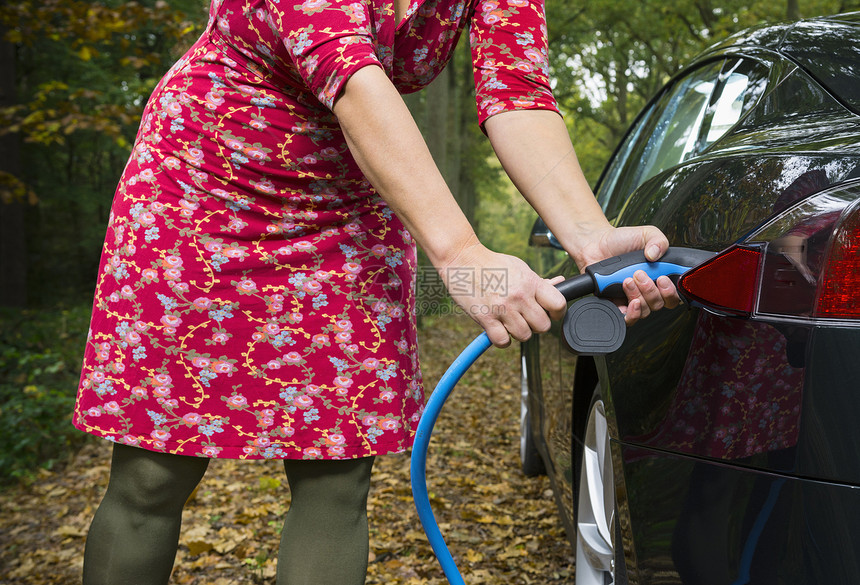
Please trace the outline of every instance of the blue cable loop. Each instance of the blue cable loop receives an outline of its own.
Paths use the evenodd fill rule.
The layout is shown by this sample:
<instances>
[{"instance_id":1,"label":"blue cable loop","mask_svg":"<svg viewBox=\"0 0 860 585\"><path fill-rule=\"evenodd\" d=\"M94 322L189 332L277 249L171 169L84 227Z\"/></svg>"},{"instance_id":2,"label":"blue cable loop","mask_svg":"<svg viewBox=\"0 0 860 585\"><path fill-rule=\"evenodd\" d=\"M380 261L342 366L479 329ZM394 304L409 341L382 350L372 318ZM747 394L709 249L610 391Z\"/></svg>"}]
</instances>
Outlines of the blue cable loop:
<instances>
[{"instance_id":1,"label":"blue cable loop","mask_svg":"<svg viewBox=\"0 0 860 585\"><path fill-rule=\"evenodd\" d=\"M411 459L411 481L415 507L428 539L446 577L451 585L466 585L445 542L434 516L430 502L426 480L426 461L430 437L434 426L443 405L466 370L492 345L486 333L482 333L462 352L443 375L426 404L424 412L418 424Z\"/></svg>"},{"instance_id":2,"label":"blue cable loop","mask_svg":"<svg viewBox=\"0 0 860 585\"><path fill-rule=\"evenodd\" d=\"M472 341L448 368L439 381L427 402L416 431L411 458L411 479L413 498L418 515L432 548L450 585L466 585L445 542L435 518L430 502L426 479L426 463L430 438L437 419L445 402L462 376L492 344L485 331ZM556 286L563 294L568 301L590 293L595 289L593 279L587 275L578 275Z\"/></svg>"}]
</instances>

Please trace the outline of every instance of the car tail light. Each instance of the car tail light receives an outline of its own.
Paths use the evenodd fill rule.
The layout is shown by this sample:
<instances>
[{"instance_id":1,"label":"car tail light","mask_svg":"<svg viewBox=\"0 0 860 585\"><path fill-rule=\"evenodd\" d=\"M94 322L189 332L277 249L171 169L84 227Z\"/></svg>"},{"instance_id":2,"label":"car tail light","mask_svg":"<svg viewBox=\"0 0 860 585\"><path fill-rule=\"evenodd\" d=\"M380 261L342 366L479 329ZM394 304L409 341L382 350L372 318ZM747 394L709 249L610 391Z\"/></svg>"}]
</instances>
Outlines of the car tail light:
<instances>
[{"instance_id":1,"label":"car tail light","mask_svg":"<svg viewBox=\"0 0 860 585\"><path fill-rule=\"evenodd\" d=\"M854 183L816 195L789 208L741 243L726 250L709 261L684 275L678 283L683 297L717 313L764 319L773 318L793 320L860 320L860 184Z\"/></svg>"},{"instance_id":2,"label":"car tail light","mask_svg":"<svg viewBox=\"0 0 860 585\"><path fill-rule=\"evenodd\" d=\"M723 253L704 263L694 270L686 273L679 283L687 299L697 302L720 312L742 316L749 316L753 310L758 288L759 267L761 255L758 250L739 247L732 247Z\"/></svg>"},{"instance_id":3,"label":"car tail light","mask_svg":"<svg viewBox=\"0 0 860 585\"><path fill-rule=\"evenodd\" d=\"M860 281L860 206L854 205L852 211L844 221L838 226L836 235L833 239L831 250L823 271L823 280L814 315L819 317L860 318L860 291L858 285Z\"/></svg>"}]
</instances>

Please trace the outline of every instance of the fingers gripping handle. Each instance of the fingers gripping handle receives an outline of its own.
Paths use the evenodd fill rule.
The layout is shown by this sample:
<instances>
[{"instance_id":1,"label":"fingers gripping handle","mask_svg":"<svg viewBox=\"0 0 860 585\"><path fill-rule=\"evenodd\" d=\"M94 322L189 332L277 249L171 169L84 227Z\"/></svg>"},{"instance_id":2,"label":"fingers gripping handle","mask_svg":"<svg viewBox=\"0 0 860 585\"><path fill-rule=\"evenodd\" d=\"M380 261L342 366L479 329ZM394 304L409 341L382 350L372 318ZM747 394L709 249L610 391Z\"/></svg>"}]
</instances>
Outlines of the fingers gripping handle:
<instances>
[{"instance_id":1,"label":"fingers gripping handle","mask_svg":"<svg viewBox=\"0 0 860 585\"><path fill-rule=\"evenodd\" d=\"M637 270L643 270L653 281L662 276L668 276L675 282L683 274L690 269L713 257L714 253L690 248L670 247L667 252L657 261L651 262L646 259L643 251L636 251L606 259L585 268L585 273L592 278L594 295L605 298L624 298L623 285L624 280L632 276Z\"/></svg>"},{"instance_id":2,"label":"fingers gripping handle","mask_svg":"<svg viewBox=\"0 0 860 585\"><path fill-rule=\"evenodd\" d=\"M664 275L670 277L675 283L683 273L713 257L714 252L678 247L672 247L657 261L651 262L646 259L644 252L640 250L609 258L586 267L583 274L572 277L557 285L558 290L570 301L591 294L605 298L624 298L623 281L639 270L643 270L653 281Z\"/></svg>"},{"instance_id":3,"label":"fingers gripping handle","mask_svg":"<svg viewBox=\"0 0 860 585\"><path fill-rule=\"evenodd\" d=\"M614 304L607 299L625 297L623 282L641 269L653 280L665 275L675 281L689 269L700 264L713 256L711 252L682 248L670 248L657 262L649 262L641 250L606 259L585 268L583 274L560 283L558 287L568 301L583 297L567 309L562 328L566 348L578 355L604 355L615 351L623 344L626 333L626 324L623 316ZM591 292L596 296L587 297Z\"/></svg>"}]
</instances>

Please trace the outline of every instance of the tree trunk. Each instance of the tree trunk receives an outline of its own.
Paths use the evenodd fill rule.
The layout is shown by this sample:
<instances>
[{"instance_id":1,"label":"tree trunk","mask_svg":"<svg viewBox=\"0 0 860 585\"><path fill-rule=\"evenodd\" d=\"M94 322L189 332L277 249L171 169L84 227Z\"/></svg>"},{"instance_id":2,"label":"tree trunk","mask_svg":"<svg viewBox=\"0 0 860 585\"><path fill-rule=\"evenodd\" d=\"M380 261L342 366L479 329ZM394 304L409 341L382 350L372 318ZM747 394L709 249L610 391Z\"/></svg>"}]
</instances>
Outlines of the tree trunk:
<instances>
[{"instance_id":1,"label":"tree trunk","mask_svg":"<svg viewBox=\"0 0 860 585\"><path fill-rule=\"evenodd\" d=\"M457 169L455 186L458 203L475 231L479 233L478 219L477 215L478 197L475 182L475 170L469 166L468 162L473 155L472 150L476 146L471 138L472 134L471 125L476 123L474 97L471 90L473 83L472 63L468 45L460 44L465 57L459 60L462 67L452 79L452 90L456 106L455 119L457 121L454 138L457 142L457 157L454 163Z\"/></svg>"},{"instance_id":2,"label":"tree trunk","mask_svg":"<svg viewBox=\"0 0 860 585\"><path fill-rule=\"evenodd\" d=\"M426 101L424 135L429 149L443 177L448 178L447 167L448 157L447 153L450 93L449 83L450 68L446 67L426 89Z\"/></svg>"},{"instance_id":3,"label":"tree trunk","mask_svg":"<svg viewBox=\"0 0 860 585\"><path fill-rule=\"evenodd\" d=\"M27 262L24 213L26 204L22 196L14 197L11 191L0 196L0 306L17 307L25 307L27 300ZM5 27L0 26L0 107L7 107L15 104L15 68L16 50L14 45L3 40L6 32ZM0 171L18 177L20 170L20 137L16 134L6 134L0 141Z\"/></svg>"},{"instance_id":4,"label":"tree trunk","mask_svg":"<svg viewBox=\"0 0 860 585\"><path fill-rule=\"evenodd\" d=\"M800 18L799 0L787 0L787 10L786 15L789 20L796 20Z\"/></svg>"}]
</instances>

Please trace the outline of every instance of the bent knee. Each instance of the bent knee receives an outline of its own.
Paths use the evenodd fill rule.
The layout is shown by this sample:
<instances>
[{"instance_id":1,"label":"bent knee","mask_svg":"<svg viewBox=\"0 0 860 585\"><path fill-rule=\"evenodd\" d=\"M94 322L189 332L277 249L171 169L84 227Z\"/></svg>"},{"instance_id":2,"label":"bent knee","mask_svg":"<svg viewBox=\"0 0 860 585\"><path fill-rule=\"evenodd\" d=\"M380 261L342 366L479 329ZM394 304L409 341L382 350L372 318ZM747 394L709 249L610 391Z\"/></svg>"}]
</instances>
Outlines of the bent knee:
<instances>
[{"instance_id":1,"label":"bent knee","mask_svg":"<svg viewBox=\"0 0 860 585\"><path fill-rule=\"evenodd\" d=\"M146 513L157 514L181 511L186 501L202 478L209 460L136 450L143 452L122 454L113 461L109 485L105 498Z\"/></svg>"}]
</instances>

